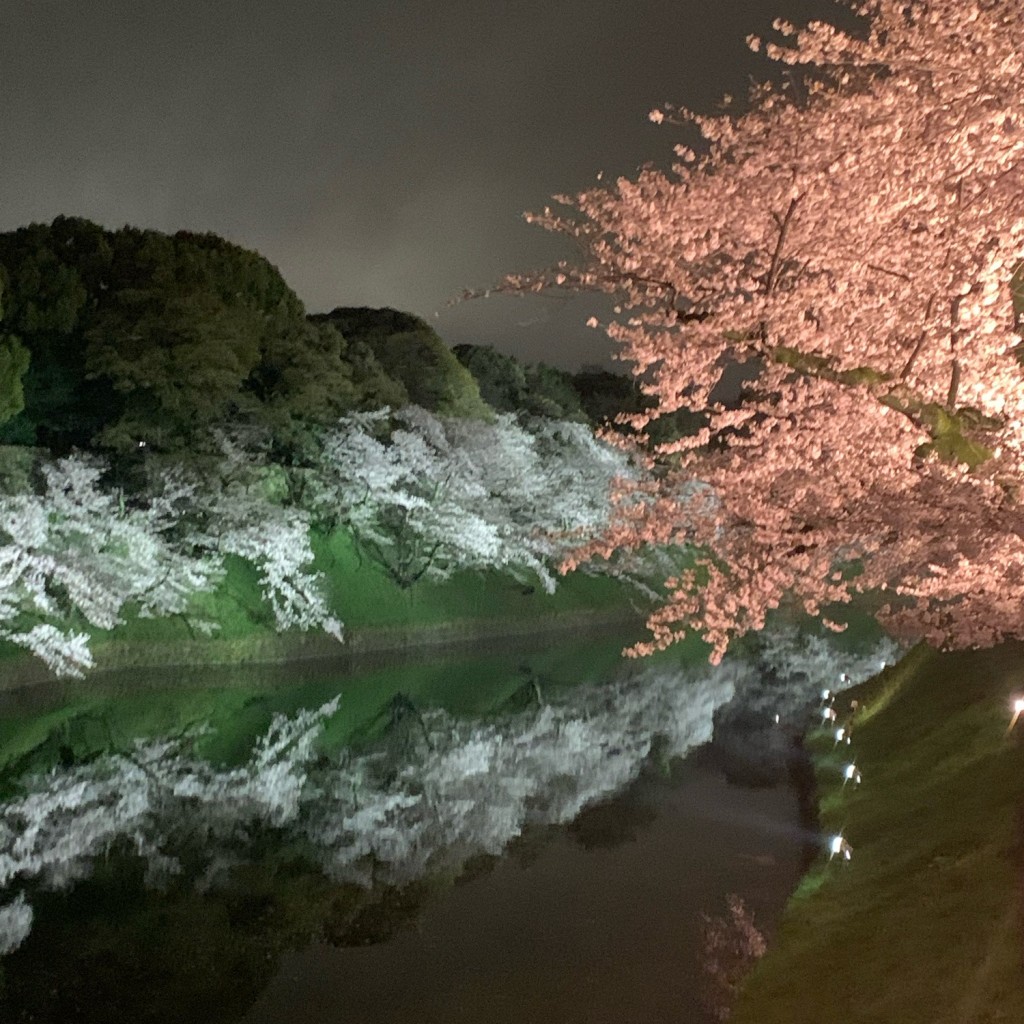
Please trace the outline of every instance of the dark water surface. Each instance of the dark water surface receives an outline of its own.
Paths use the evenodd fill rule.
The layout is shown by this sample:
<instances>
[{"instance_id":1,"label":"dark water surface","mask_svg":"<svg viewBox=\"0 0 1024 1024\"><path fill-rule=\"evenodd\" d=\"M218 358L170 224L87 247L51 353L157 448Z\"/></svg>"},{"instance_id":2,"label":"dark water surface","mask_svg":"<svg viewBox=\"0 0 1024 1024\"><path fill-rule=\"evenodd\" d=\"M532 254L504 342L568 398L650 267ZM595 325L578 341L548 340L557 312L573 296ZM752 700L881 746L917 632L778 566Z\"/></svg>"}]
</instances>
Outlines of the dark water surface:
<instances>
[{"instance_id":1,"label":"dark water surface","mask_svg":"<svg viewBox=\"0 0 1024 1024\"><path fill-rule=\"evenodd\" d=\"M728 784L709 757L698 754L675 766L668 779L646 774L618 798L585 811L572 825L514 845L489 872L447 892L416 923L384 944L353 949L319 945L285 956L277 974L246 1019L246 1024L378 1024L524 1024L629 1024L635 1022L685 1024L710 1020L700 1001L700 912L724 913L724 893L740 893L762 927L771 929L800 874L803 836L798 826L796 796L790 788L750 789Z\"/></svg>"},{"instance_id":2,"label":"dark water surface","mask_svg":"<svg viewBox=\"0 0 1024 1024\"><path fill-rule=\"evenodd\" d=\"M89 685L7 693L0 705L0 751L7 804L0 804L0 918L20 906L31 907L32 928L0 962L0 1021L99 1024L512 1023L709 1022L700 1002L700 914L724 915L726 893L738 893L769 933L800 873L808 836L800 826L797 793L787 784L752 789L728 783L710 738L711 714L732 691L733 678L679 658L624 664L617 654L630 637L580 635L527 647L520 643L341 676L315 665L246 673L126 673ZM267 752L280 722L295 722L340 695L340 704L309 729L320 738L300 756L302 728L272 757ZM29 856L21 839L36 833Z\"/></svg>"}]
</instances>

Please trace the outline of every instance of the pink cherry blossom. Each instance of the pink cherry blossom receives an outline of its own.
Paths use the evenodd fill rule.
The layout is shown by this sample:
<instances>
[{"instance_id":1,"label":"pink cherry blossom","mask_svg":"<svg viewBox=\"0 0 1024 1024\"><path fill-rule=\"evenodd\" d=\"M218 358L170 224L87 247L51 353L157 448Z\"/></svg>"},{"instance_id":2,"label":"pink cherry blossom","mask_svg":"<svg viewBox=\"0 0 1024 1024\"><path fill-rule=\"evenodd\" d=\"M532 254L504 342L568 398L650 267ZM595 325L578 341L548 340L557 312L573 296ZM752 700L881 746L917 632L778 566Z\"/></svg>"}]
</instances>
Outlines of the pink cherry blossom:
<instances>
[{"instance_id":1,"label":"pink cherry blossom","mask_svg":"<svg viewBox=\"0 0 1024 1024\"><path fill-rule=\"evenodd\" d=\"M649 451L657 486L623 488L616 519L602 538L577 552L570 563L654 544L687 545L695 563L667 583L666 600L650 617L651 640L639 653L700 630L720 659L731 638L762 627L770 610L789 603L814 615L865 592L889 597L877 615L896 635L944 646L979 646L1023 635L1024 525L1019 502L1024 475L1024 392L1011 286L1024 258L1024 126L1019 97L1024 71L1024 20L1018 0L878 0L853 6L871 28L855 35L817 21L802 29L776 21L781 43L749 37L751 47L794 69L783 86L756 86L744 112L710 116L676 109L664 121L689 123L705 140L668 170L653 169L558 200L562 207L527 219L574 239L583 257L547 271L507 278L504 290L539 291L556 285L611 294L623 312L604 327L658 406L651 419L683 407L705 413L706 429L696 438ZM739 361L761 367L736 410L712 400L724 364Z\"/></svg>"}]
</instances>

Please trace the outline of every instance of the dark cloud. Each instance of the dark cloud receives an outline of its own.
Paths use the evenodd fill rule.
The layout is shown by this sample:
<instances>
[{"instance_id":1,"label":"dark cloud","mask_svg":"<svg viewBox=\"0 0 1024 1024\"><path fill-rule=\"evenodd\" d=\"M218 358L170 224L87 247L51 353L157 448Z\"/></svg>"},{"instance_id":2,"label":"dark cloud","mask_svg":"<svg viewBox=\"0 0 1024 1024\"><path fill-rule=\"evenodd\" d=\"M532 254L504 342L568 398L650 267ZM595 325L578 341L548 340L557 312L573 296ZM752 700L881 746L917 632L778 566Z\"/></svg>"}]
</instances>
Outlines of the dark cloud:
<instances>
[{"instance_id":1,"label":"dark cloud","mask_svg":"<svg viewBox=\"0 0 1024 1024\"><path fill-rule=\"evenodd\" d=\"M568 365L605 359L609 343L582 327L593 301L490 300L450 309L445 303L465 287L485 285L505 273L545 264L563 255L562 242L522 223L521 211L542 206L552 193L585 188L599 171L619 175L670 152L671 130L650 125L645 113L666 100L705 109L724 92L743 92L748 74L764 74L764 65L744 47L745 34L765 30L775 15L804 19L833 10L831 0L553 0L542 2L301 0L3 0L0 4L0 230L64 213L86 216L105 224L213 230L269 256L313 311L341 304L391 305L433 317L448 342L483 341L526 356Z\"/></svg>"}]
</instances>

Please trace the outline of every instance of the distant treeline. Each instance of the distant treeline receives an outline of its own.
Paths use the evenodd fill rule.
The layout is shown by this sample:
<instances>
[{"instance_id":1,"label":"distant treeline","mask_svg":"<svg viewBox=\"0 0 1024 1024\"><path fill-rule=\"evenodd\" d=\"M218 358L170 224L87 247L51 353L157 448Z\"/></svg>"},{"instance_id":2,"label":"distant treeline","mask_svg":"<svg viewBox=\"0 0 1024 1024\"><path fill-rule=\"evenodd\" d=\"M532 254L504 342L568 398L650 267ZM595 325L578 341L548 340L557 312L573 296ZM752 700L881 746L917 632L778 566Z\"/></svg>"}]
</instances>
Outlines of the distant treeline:
<instances>
[{"instance_id":1,"label":"distant treeline","mask_svg":"<svg viewBox=\"0 0 1024 1024\"><path fill-rule=\"evenodd\" d=\"M598 424L621 412L640 411L646 401L630 377L592 368L573 374L541 364L525 365L490 348L464 344L451 351L423 319L396 310L340 307L327 314L307 315L300 300L266 258L212 235L180 232L173 235L127 227L112 232L81 218L58 217L50 225L36 224L0 235L0 444L45 446L58 453L78 448L124 453L141 446L170 453L201 452L207 447L213 425L243 422L268 429L285 445L305 428L324 426L353 411L418 405L440 416L489 419L497 412L513 412Z\"/></svg>"}]
</instances>

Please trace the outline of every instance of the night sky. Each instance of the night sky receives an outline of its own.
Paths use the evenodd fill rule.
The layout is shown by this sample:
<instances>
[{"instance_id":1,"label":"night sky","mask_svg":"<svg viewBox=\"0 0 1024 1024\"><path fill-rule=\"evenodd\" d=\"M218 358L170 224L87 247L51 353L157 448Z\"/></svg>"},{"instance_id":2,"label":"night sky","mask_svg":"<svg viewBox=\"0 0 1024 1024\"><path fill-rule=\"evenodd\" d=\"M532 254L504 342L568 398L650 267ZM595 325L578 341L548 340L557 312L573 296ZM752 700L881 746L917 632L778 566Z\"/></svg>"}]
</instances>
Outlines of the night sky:
<instances>
[{"instance_id":1,"label":"night sky","mask_svg":"<svg viewBox=\"0 0 1024 1024\"><path fill-rule=\"evenodd\" d=\"M679 129L649 123L647 111L666 102L708 110L723 93L743 94L749 74L764 78L768 64L745 49L745 34L765 32L776 15L799 21L833 12L833 0L603 0L376 2L369 0L0 0L0 231L63 214L85 216L113 229L122 225L215 232L268 256L313 312L341 305L389 305L427 317L449 343L476 342L567 367L606 361L611 343L582 325L596 300L495 299L445 307L463 288L485 286L504 274L542 266L570 253L563 242L523 223L522 211L543 207L552 193L584 189L598 174L632 174L643 162L668 160Z\"/></svg>"}]
</instances>

